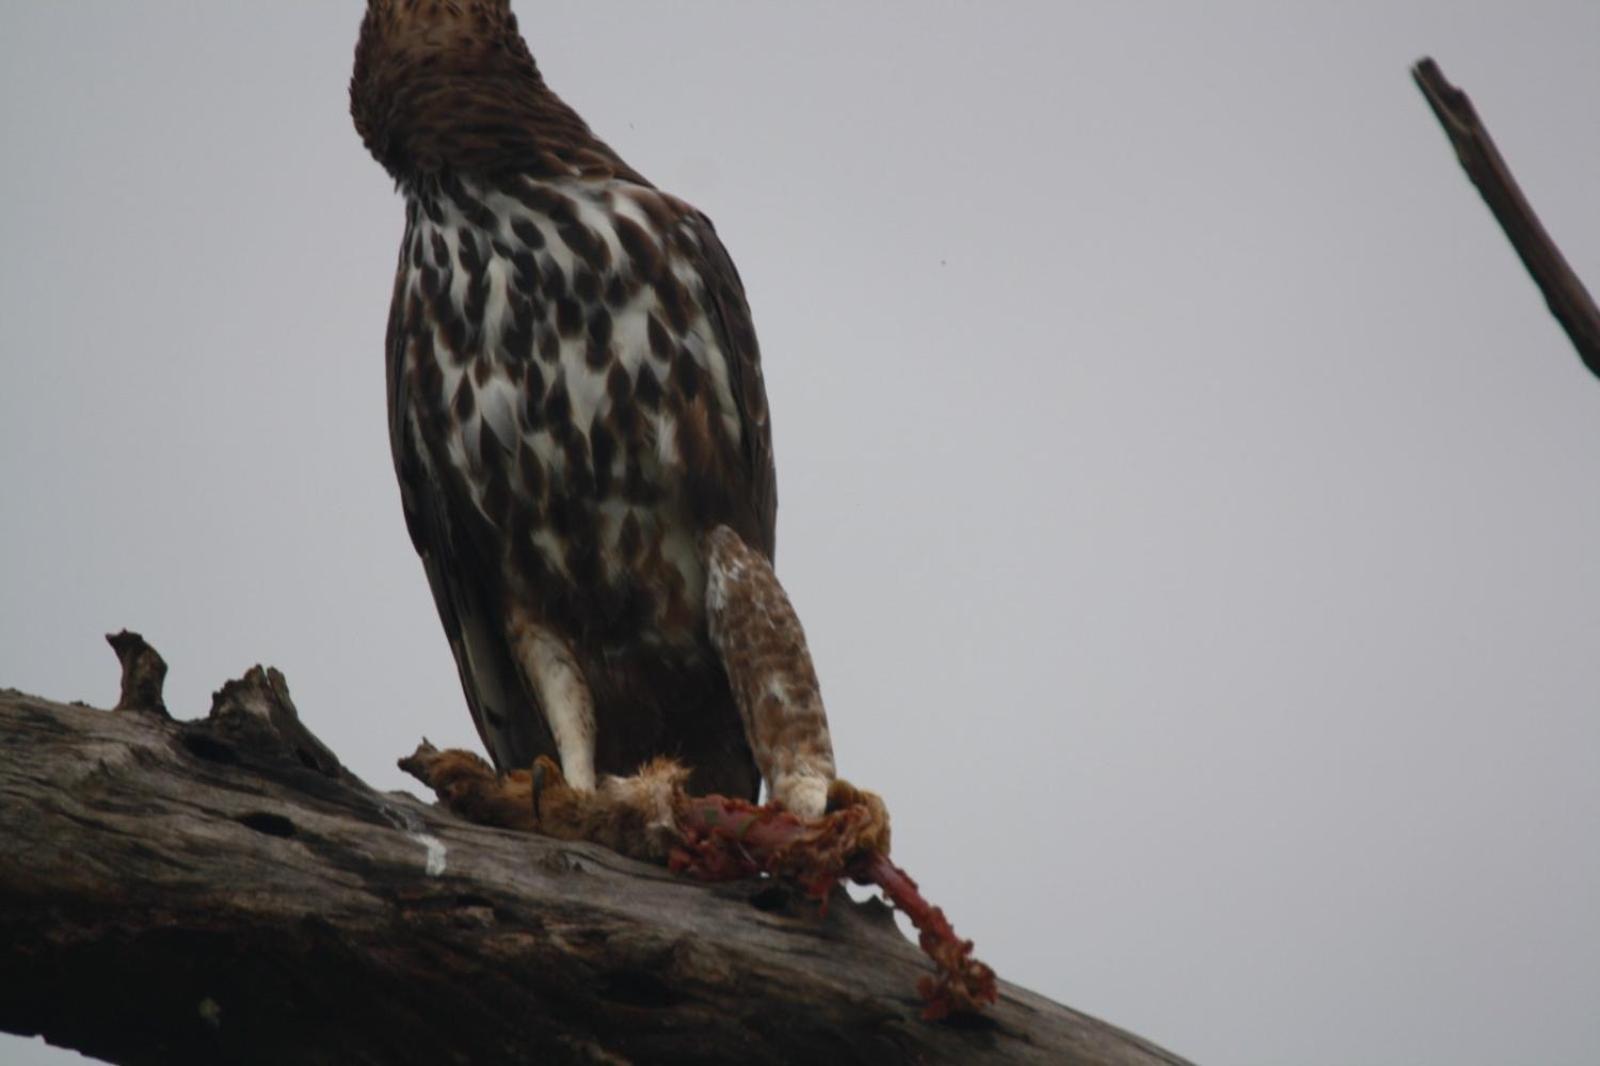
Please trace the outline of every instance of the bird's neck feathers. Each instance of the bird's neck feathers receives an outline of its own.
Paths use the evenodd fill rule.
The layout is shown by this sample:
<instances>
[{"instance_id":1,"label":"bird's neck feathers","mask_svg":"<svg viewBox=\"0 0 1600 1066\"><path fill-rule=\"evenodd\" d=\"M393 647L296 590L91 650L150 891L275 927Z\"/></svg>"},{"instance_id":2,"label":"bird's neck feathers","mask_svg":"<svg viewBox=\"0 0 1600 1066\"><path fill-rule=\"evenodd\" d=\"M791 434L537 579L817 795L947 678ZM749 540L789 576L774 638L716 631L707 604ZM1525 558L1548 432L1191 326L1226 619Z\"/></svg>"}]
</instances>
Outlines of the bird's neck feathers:
<instances>
[{"instance_id":1,"label":"bird's neck feathers","mask_svg":"<svg viewBox=\"0 0 1600 1066\"><path fill-rule=\"evenodd\" d=\"M636 175L592 132L578 115L546 87L506 0L370 0L358 42L350 90L352 118L368 149L402 186L410 188L450 174L494 180L513 176Z\"/></svg>"}]
</instances>

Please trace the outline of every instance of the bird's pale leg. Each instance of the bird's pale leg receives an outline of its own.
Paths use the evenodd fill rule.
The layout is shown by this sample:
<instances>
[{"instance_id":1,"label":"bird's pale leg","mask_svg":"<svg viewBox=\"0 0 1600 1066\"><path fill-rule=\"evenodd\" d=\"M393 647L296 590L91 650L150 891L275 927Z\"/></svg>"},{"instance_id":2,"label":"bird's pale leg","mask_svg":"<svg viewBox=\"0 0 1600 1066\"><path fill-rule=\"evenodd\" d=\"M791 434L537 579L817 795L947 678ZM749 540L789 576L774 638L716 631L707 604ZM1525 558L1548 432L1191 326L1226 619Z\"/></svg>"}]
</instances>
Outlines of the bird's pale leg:
<instances>
[{"instance_id":1,"label":"bird's pale leg","mask_svg":"<svg viewBox=\"0 0 1600 1066\"><path fill-rule=\"evenodd\" d=\"M553 735L566 783L576 789L590 792L595 786L595 719L589 687L568 645L543 626L522 617L512 622L512 642L520 668Z\"/></svg>"},{"instance_id":2,"label":"bird's pale leg","mask_svg":"<svg viewBox=\"0 0 1600 1066\"><path fill-rule=\"evenodd\" d=\"M767 559L747 545L732 529L720 525L703 539L708 575L706 600L710 634L724 664L755 760L774 801L800 817L817 818L827 809L836 768L820 689L800 622Z\"/></svg>"}]
</instances>

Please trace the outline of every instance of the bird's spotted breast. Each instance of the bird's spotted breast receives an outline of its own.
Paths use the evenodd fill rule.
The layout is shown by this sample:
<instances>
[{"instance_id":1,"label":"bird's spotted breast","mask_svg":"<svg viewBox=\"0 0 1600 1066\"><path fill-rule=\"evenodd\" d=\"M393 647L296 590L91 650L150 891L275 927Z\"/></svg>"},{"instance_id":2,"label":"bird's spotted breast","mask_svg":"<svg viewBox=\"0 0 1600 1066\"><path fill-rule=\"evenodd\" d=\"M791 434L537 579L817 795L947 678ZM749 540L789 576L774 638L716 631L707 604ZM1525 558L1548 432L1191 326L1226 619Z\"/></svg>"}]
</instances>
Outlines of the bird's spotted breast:
<instances>
[{"instance_id":1,"label":"bird's spotted breast","mask_svg":"<svg viewBox=\"0 0 1600 1066\"><path fill-rule=\"evenodd\" d=\"M453 178L412 195L402 256L403 362L409 405L402 417L422 463L458 474L471 505L500 536L508 596L535 604L554 620L605 639L693 645L702 625L704 573L695 531L705 525L693 487L695 474L734 461L745 433L697 264L703 261L695 212L652 188L614 179L518 179L491 189Z\"/></svg>"}]
</instances>

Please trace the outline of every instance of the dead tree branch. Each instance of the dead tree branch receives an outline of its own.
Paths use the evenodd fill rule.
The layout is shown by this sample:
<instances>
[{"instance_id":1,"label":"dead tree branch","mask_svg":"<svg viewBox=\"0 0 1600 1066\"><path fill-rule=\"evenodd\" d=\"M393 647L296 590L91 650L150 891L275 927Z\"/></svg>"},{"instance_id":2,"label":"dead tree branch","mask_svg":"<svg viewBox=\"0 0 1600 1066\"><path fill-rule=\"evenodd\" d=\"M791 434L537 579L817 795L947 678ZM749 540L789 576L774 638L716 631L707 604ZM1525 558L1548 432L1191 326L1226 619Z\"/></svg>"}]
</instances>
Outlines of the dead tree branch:
<instances>
[{"instance_id":1,"label":"dead tree branch","mask_svg":"<svg viewBox=\"0 0 1600 1066\"><path fill-rule=\"evenodd\" d=\"M1543 294L1550 309L1571 340L1589 371L1600 377L1600 312L1589 294L1535 214L1466 94L1447 81L1432 58L1423 58L1412 69L1414 79L1454 147L1460 163L1490 209Z\"/></svg>"},{"instance_id":2,"label":"dead tree branch","mask_svg":"<svg viewBox=\"0 0 1600 1066\"><path fill-rule=\"evenodd\" d=\"M961 1025L925 1023L914 988L927 963L880 905L835 898L824 917L799 891L769 880L706 886L589 846L472 825L404 794L378 794L349 773L298 719L280 674L258 668L220 690L207 720L177 723L159 714L109 712L0 692L0 1027L121 1063L848 1062L1010 1062L1172 1064L1181 1060L1127 1033L1010 985L987 1018ZM159 686L142 685L130 706L159 706ZM124 640L123 661L150 661Z\"/></svg>"}]
</instances>

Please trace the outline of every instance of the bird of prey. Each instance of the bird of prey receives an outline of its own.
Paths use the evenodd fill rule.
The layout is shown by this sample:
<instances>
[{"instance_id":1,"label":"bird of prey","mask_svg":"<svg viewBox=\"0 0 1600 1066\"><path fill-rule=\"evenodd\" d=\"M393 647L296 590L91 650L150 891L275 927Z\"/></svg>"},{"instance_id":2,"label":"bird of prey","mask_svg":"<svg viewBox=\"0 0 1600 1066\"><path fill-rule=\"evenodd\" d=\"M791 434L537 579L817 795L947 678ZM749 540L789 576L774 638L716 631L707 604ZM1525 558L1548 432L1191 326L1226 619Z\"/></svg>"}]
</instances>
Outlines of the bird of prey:
<instances>
[{"instance_id":1,"label":"bird of prey","mask_svg":"<svg viewBox=\"0 0 1600 1066\"><path fill-rule=\"evenodd\" d=\"M547 87L506 0L369 0L356 52L350 104L357 131L405 196L406 217L386 341L390 436L408 530L426 572L479 735L500 769L527 768L540 754L556 757L571 786L592 788L597 773L628 774L652 756L669 755L692 769L691 788L753 798L760 779L707 618L708 536L723 530L768 567L774 550L776 495L771 433L756 337L741 280L707 216L651 184Z\"/></svg>"}]
</instances>

